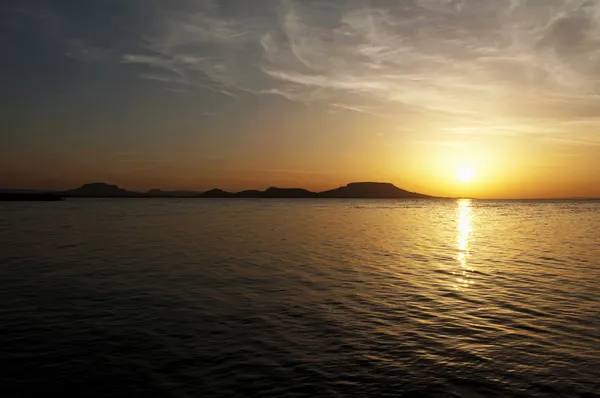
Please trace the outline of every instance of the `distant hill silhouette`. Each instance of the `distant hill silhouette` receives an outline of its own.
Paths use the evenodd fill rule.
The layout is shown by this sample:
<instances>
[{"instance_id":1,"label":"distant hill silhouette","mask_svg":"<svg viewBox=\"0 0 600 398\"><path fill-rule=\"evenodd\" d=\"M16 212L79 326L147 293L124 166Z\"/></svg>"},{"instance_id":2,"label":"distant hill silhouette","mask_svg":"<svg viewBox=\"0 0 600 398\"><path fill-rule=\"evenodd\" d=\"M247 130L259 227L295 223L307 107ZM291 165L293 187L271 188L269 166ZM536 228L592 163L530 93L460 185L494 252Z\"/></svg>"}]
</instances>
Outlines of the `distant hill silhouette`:
<instances>
[{"instance_id":1,"label":"distant hill silhouette","mask_svg":"<svg viewBox=\"0 0 600 398\"><path fill-rule=\"evenodd\" d=\"M262 191L256 190L246 190L230 195L233 195L238 198L257 198L261 197L261 195Z\"/></svg>"},{"instance_id":2,"label":"distant hill silhouette","mask_svg":"<svg viewBox=\"0 0 600 398\"><path fill-rule=\"evenodd\" d=\"M54 191L47 189L0 189L0 193L13 193L34 194L44 194L51 193Z\"/></svg>"},{"instance_id":3,"label":"distant hill silhouette","mask_svg":"<svg viewBox=\"0 0 600 398\"><path fill-rule=\"evenodd\" d=\"M99 197L103 198L112 197L152 198L181 198L198 196L201 192L197 191L187 191L183 190L173 191L164 191L160 189L153 189L143 193L139 192L126 190L121 188L116 185L103 183L91 183L85 184L78 188L62 192L59 193L68 197Z\"/></svg>"},{"instance_id":4,"label":"distant hill silhouette","mask_svg":"<svg viewBox=\"0 0 600 398\"><path fill-rule=\"evenodd\" d=\"M93 183L85 184L78 188L56 193L66 197L91 197L106 198L110 197L123 198L169 198L173 197L184 198L359 198L388 199L399 198L434 198L430 196L401 189L390 183L368 182L359 182L350 184L338 188L318 193L299 188L283 188L271 187L263 191L257 190L247 190L235 193L218 189L214 189L201 193L193 191L165 191L158 189L153 189L144 193L126 190L115 185L103 183Z\"/></svg>"},{"instance_id":5,"label":"distant hill silhouette","mask_svg":"<svg viewBox=\"0 0 600 398\"><path fill-rule=\"evenodd\" d=\"M431 198L431 196L407 191L399 188L390 183L368 182L360 182L356 183L351 183L345 186L319 193L319 197L324 198Z\"/></svg>"},{"instance_id":6,"label":"distant hill silhouette","mask_svg":"<svg viewBox=\"0 0 600 398\"><path fill-rule=\"evenodd\" d=\"M432 198L431 196L407 191L399 188L390 183L364 182L358 183L351 183L345 186L331 190L319 193L297 188L281 188L271 187L264 191L252 190L248 190L235 193L225 191L218 189L214 189L199 195L199 197L210 198Z\"/></svg>"},{"instance_id":7,"label":"distant hill silhouette","mask_svg":"<svg viewBox=\"0 0 600 398\"><path fill-rule=\"evenodd\" d=\"M266 190L262 192L260 197L269 198L317 198L319 194L304 189L296 188L281 188L271 187Z\"/></svg>"},{"instance_id":8,"label":"distant hill silhouette","mask_svg":"<svg viewBox=\"0 0 600 398\"><path fill-rule=\"evenodd\" d=\"M190 197L197 196L201 194L201 192L197 191L178 190L174 191L164 191L160 189L153 189L144 193L144 196L153 197Z\"/></svg>"},{"instance_id":9,"label":"distant hill silhouette","mask_svg":"<svg viewBox=\"0 0 600 398\"><path fill-rule=\"evenodd\" d=\"M61 195L49 193L37 193L31 192L27 193L23 192L0 192L0 201L60 201L64 199Z\"/></svg>"},{"instance_id":10,"label":"distant hill silhouette","mask_svg":"<svg viewBox=\"0 0 600 398\"><path fill-rule=\"evenodd\" d=\"M204 198L227 198L234 197L234 194L229 192L224 191L219 189L212 189L201 194L197 197Z\"/></svg>"},{"instance_id":11,"label":"distant hill silhouette","mask_svg":"<svg viewBox=\"0 0 600 398\"><path fill-rule=\"evenodd\" d=\"M81 187L71 190L61 192L64 196L73 197L102 197L100 198L109 197L140 197L144 195L138 192L129 191L119 188L118 186L104 183L89 183L81 186Z\"/></svg>"},{"instance_id":12,"label":"distant hill silhouette","mask_svg":"<svg viewBox=\"0 0 600 398\"><path fill-rule=\"evenodd\" d=\"M211 190L199 195L199 197L206 198L317 198L319 194L304 189L296 188L281 188L271 187L264 191L254 190L247 190L236 193L228 192L218 189Z\"/></svg>"}]
</instances>

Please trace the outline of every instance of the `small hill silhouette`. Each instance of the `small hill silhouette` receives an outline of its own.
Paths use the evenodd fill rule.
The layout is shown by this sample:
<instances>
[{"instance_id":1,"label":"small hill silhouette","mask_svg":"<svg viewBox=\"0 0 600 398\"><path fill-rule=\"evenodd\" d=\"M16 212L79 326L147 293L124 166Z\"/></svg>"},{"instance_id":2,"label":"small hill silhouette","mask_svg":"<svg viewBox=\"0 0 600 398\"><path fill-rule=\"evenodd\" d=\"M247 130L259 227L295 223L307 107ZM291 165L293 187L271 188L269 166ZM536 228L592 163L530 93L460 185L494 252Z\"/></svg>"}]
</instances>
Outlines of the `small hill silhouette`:
<instances>
[{"instance_id":1,"label":"small hill silhouette","mask_svg":"<svg viewBox=\"0 0 600 398\"><path fill-rule=\"evenodd\" d=\"M177 197L181 198L186 197L192 197L201 194L201 192L197 191L178 190L174 191L164 191L160 189L152 189L144 193L145 196L152 197L163 197L167 198L172 197Z\"/></svg>"},{"instance_id":2,"label":"small hill silhouette","mask_svg":"<svg viewBox=\"0 0 600 398\"><path fill-rule=\"evenodd\" d=\"M261 197L261 195L262 191L256 190L244 190L246 191L242 191L235 194L231 194L231 195L235 195L235 197L242 198L257 198Z\"/></svg>"},{"instance_id":3,"label":"small hill silhouette","mask_svg":"<svg viewBox=\"0 0 600 398\"><path fill-rule=\"evenodd\" d=\"M201 194L197 197L206 198L229 198L234 196L234 194L229 192L224 191L220 189L212 189Z\"/></svg>"},{"instance_id":4,"label":"small hill silhouette","mask_svg":"<svg viewBox=\"0 0 600 398\"><path fill-rule=\"evenodd\" d=\"M317 198L319 194L304 189L296 188L281 188L271 187L261 193L261 197L268 198Z\"/></svg>"},{"instance_id":5,"label":"small hill silhouette","mask_svg":"<svg viewBox=\"0 0 600 398\"><path fill-rule=\"evenodd\" d=\"M317 198L319 194L304 189L296 188L284 188L270 187L264 191L254 190L247 190L236 193L228 192L218 189L213 189L202 194L198 197L209 198Z\"/></svg>"}]
</instances>

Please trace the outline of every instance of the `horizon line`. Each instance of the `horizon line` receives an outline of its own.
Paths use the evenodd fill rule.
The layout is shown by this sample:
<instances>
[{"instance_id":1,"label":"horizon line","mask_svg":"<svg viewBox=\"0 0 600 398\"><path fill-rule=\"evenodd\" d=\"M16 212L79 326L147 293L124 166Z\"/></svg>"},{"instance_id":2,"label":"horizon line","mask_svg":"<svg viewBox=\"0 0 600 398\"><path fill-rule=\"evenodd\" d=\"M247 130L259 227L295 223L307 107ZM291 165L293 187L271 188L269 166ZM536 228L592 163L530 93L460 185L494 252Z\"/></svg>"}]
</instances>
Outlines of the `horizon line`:
<instances>
[{"instance_id":1,"label":"horizon line","mask_svg":"<svg viewBox=\"0 0 600 398\"><path fill-rule=\"evenodd\" d=\"M101 181L84 183L75 188L65 189L20 188L4 188L0 187L0 192L18 192L45 193L62 193L78 189L87 185L100 184L117 187L118 189L137 194L146 194L152 191L160 191L165 193L174 192L188 192L200 195L204 193L216 190L234 194L249 191L256 191L263 192L271 188L280 189L298 189L317 194L344 187L353 184L369 183L378 184L388 184L406 192L427 196L431 199L446 199L459 200L463 199L476 200L486 200L490 201L497 200L513 200L511 201L525 200L600 200L600 197L575 196L569 197L564 196L552 197L517 197L513 198L501 197L487 197L463 196L436 196L403 189L390 182L362 181L350 182L344 185L322 191L312 191L308 189L297 187L279 187L272 185L263 190L257 189L244 189L237 191L228 191L216 187L205 190L187 189L171 189L165 190L161 188L153 188L145 190L130 190L122 187L115 183L108 183ZM410 198L388 198L391 199L412 199ZM232 198L235 199L244 199L242 198ZM387 198L378 198L381 199L389 199Z\"/></svg>"}]
</instances>

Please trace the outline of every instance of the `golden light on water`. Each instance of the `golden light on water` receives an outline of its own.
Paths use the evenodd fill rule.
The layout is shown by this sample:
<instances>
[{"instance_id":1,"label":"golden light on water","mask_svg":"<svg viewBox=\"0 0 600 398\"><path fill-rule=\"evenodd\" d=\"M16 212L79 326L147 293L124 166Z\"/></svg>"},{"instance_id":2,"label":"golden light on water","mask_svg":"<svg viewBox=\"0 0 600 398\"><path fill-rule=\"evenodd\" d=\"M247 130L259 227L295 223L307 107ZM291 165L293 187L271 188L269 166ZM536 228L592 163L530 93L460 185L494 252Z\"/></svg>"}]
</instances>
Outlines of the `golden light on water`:
<instances>
[{"instance_id":1,"label":"golden light on water","mask_svg":"<svg viewBox=\"0 0 600 398\"><path fill-rule=\"evenodd\" d=\"M456 289L465 288L474 283L468 275L474 270L469 266L468 261L470 254L470 241L472 229L472 222L471 199L462 199L458 201L457 216L457 260L460 266L460 275L456 280L457 284L455 286Z\"/></svg>"}]
</instances>

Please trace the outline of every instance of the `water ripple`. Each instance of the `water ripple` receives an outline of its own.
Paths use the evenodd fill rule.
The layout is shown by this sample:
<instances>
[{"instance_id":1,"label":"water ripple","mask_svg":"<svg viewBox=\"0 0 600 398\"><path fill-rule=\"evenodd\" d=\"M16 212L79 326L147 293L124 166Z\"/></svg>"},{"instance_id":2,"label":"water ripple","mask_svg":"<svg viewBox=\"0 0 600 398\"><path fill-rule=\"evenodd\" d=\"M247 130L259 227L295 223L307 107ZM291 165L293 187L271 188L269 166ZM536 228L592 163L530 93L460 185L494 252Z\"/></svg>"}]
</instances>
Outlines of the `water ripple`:
<instances>
[{"instance_id":1,"label":"water ripple","mask_svg":"<svg viewBox=\"0 0 600 398\"><path fill-rule=\"evenodd\" d=\"M598 397L600 360L600 202L588 201L294 201L197 201L73 200L54 204L0 203L0 295L0 359L3 396L30 396L37 392L95 396L194 397L198 396L323 397L358 396L408 397Z\"/></svg>"}]
</instances>

